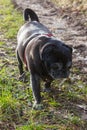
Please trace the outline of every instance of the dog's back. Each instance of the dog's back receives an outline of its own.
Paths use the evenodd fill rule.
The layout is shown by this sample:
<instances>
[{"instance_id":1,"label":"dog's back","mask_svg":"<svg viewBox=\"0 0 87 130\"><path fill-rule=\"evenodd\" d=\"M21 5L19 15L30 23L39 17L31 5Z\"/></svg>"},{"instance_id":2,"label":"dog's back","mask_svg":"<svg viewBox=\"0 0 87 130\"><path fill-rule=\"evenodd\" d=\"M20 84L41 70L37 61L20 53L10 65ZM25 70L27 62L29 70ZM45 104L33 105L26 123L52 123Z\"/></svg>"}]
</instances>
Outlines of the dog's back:
<instances>
[{"instance_id":1,"label":"dog's back","mask_svg":"<svg viewBox=\"0 0 87 130\"><path fill-rule=\"evenodd\" d=\"M24 19L26 22L20 29L18 33L17 40L18 38L18 44L22 43L21 44L24 42L22 41L26 41L24 40L30 37L31 37L32 33L34 37L34 33L35 35L38 34L42 35L41 34L43 35L44 34L48 34L52 33L48 30L50 29L47 29L44 25L40 23L38 17L34 11L30 9L25 9L24 14ZM30 22L29 20L29 16L31 20Z\"/></svg>"}]
</instances>

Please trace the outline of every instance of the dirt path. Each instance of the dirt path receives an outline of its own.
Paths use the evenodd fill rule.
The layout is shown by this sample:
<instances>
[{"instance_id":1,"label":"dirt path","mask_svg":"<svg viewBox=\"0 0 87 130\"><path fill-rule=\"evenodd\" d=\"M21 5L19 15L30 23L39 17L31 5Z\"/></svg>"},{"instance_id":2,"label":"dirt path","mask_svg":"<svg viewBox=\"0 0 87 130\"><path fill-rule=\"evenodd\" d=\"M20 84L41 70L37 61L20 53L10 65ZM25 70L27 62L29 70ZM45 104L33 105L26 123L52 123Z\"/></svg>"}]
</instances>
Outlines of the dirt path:
<instances>
[{"instance_id":1,"label":"dirt path","mask_svg":"<svg viewBox=\"0 0 87 130\"><path fill-rule=\"evenodd\" d=\"M18 8L23 10L24 9L27 7L32 8L38 15L40 20L43 24L47 25L49 29L53 31L54 36L63 41L67 44L72 46L74 48L73 51L73 66L78 67L80 71L79 73L83 75L85 73L84 79L86 82L87 68L87 27L83 25L85 25L87 21L87 15L86 17L81 14L81 16L78 11L75 11L71 13L70 10L64 10L54 6L51 2L49 2L46 0L42 2L41 0L29 0L31 1L25 0L14 0L18 6Z\"/></svg>"}]
</instances>

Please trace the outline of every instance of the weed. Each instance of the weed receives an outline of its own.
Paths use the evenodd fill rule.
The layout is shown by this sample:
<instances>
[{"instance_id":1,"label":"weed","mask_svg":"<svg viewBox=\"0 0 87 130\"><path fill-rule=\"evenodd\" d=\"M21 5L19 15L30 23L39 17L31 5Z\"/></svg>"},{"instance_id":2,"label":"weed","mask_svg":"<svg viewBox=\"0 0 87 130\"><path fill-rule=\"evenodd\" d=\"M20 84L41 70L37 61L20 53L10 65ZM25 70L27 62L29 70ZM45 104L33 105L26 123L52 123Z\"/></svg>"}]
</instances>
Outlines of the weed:
<instances>
[{"instance_id":1,"label":"weed","mask_svg":"<svg viewBox=\"0 0 87 130\"><path fill-rule=\"evenodd\" d=\"M54 99L50 99L49 104L51 107L60 107L62 105L60 103L55 101Z\"/></svg>"},{"instance_id":2,"label":"weed","mask_svg":"<svg viewBox=\"0 0 87 130\"><path fill-rule=\"evenodd\" d=\"M4 45L5 43L6 42L0 41L0 46Z\"/></svg>"},{"instance_id":3,"label":"weed","mask_svg":"<svg viewBox=\"0 0 87 130\"><path fill-rule=\"evenodd\" d=\"M30 125L26 125L21 127L19 127L15 130L44 130L42 127L42 125L37 124L39 125L31 124Z\"/></svg>"}]
</instances>

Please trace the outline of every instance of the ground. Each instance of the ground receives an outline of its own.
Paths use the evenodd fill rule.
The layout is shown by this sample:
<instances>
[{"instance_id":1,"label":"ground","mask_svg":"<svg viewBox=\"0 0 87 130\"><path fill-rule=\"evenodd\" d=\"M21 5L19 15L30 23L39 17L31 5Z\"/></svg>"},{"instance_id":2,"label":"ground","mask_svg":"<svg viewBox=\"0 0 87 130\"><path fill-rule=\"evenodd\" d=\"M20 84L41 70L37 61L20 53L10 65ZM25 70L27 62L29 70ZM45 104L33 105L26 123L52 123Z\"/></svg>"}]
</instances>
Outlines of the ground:
<instances>
[{"instance_id":1,"label":"ground","mask_svg":"<svg viewBox=\"0 0 87 130\"><path fill-rule=\"evenodd\" d=\"M62 81L57 81L52 84L52 90L53 90L51 94L45 94L45 98L43 92L42 94L44 101L43 101L47 109L43 110L42 113L37 111L38 112L31 112L31 103L29 109L31 113L28 113L28 106L24 104L27 108L22 112L24 121L28 120L28 118L33 121L37 124L42 124L42 122L48 126L44 126L46 130L57 130L57 128L60 130L87 130L87 78L87 14L84 13L78 10L72 10L68 8L61 8L55 5L51 2L47 0L43 1L39 0L13 0L14 6L15 9L22 12L27 7L28 7L34 10L38 15L41 23L42 23L48 27L52 32L55 37L61 40L68 45L70 45L73 49L73 64L71 72L70 78ZM16 37L14 41L4 39L4 42L8 42L1 49L0 56L3 58L5 55L8 60L9 54L6 49L9 45L10 43L11 47L11 51L14 52L16 47ZM13 54L10 60L13 58L11 62L3 60L4 65L1 65L1 70L4 66L8 65L11 68L13 64L13 72L17 66L17 62L16 61L14 62L15 58ZM21 84L17 87L18 91L14 89L16 92L16 96L17 98L17 94L19 90L23 91L20 93L27 91L27 90L28 89L24 90L25 84ZM8 130L11 129L15 130L14 123L7 126ZM27 98L30 96L25 97L20 98L20 103L22 99L23 100L24 100L21 105L22 105L25 101L27 105ZM16 77L18 72L16 71L13 75L11 74L15 79L17 79ZM1 129L3 130L3 126L4 122L0 122L1 126ZM17 122L22 127L23 121L19 123L17 120L16 126ZM2 37L1 36L1 40L3 36L1 31L0 33ZM16 83L12 83L14 87ZM29 130L27 129L22 129L25 130ZM22 89L20 88L19 87L22 87ZM21 130L21 128L20 129L17 130Z\"/></svg>"}]
</instances>

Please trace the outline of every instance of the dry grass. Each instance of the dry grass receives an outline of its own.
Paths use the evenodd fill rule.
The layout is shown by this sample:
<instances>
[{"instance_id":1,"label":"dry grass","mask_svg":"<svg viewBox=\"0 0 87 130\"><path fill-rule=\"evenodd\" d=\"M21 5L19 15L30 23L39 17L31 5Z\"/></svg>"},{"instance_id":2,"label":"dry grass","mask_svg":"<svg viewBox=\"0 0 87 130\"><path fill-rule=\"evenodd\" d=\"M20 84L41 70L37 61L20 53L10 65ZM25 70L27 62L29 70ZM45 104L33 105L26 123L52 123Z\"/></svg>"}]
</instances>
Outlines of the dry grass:
<instances>
[{"instance_id":1,"label":"dry grass","mask_svg":"<svg viewBox=\"0 0 87 130\"><path fill-rule=\"evenodd\" d=\"M51 0L54 2L59 6L62 7L66 7L64 8L68 7L72 7L70 8L75 9L85 11L87 10L87 0L60 0L62 1L58 0Z\"/></svg>"}]
</instances>

